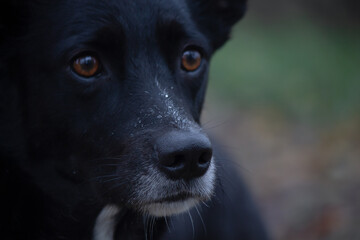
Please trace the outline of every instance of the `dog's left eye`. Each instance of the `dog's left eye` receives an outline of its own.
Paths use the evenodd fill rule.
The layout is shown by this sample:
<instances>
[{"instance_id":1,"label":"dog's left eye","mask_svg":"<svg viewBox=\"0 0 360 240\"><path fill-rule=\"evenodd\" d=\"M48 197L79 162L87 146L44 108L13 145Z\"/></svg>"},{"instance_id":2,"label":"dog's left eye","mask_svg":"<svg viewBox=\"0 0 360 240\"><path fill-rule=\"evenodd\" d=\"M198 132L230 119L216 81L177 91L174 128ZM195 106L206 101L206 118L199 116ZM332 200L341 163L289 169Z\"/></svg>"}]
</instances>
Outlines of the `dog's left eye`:
<instances>
[{"instance_id":1,"label":"dog's left eye","mask_svg":"<svg viewBox=\"0 0 360 240\"><path fill-rule=\"evenodd\" d=\"M202 57L200 52L196 50L187 50L183 52L181 64L183 70L190 72L197 70L200 66L201 65Z\"/></svg>"},{"instance_id":2,"label":"dog's left eye","mask_svg":"<svg viewBox=\"0 0 360 240\"><path fill-rule=\"evenodd\" d=\"M84 55L74 59L74 61L72 63L72 68L75 73L83 77L89 78L99 73L100 67L100 62L95 56L89 55Z\"/></svg>"}]
</instances>

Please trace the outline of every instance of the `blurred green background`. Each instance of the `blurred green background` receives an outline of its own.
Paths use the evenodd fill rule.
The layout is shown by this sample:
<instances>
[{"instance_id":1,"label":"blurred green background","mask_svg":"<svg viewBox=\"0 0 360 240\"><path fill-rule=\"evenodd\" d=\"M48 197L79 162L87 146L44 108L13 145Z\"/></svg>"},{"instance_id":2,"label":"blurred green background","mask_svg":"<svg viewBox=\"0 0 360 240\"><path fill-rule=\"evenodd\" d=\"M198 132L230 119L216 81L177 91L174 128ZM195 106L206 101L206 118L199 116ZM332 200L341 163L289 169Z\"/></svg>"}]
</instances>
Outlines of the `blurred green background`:
<instances>
[{"instance_id":1,"label":"blurred green background","mask_svg":"<svg viewBox=\"0 0 360 240\"><path fill-rule=\"evenodd\" d=\"M208 97L205 105L203 122L205 129L224 141L224 148L238 160L239 170L251 186L267 225L274 239L360 239L360 144L360 10L358 1L350 0L301 0L286 1L282 0L250 0L248 13L239 24L235 26L231 40L212 58Z\"/></svg>"}]
</instances>

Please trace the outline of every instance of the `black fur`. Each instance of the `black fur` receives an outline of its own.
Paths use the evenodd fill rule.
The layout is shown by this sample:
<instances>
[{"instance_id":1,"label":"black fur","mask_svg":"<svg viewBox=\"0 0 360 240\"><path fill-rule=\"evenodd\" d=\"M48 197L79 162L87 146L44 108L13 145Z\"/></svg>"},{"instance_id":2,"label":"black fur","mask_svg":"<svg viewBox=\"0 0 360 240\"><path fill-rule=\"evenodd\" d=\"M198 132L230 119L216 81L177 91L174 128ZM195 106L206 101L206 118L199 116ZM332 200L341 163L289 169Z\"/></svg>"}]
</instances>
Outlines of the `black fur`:
<instances>
[{"instance_id":1,"label":"black fur","mask_svg":"<svg viewBox=\"0 0 360 240\"><path fill-rule=\"evenodd\" d=\"M145 200L137 197L139 176L149 174L148 169L154 166L154 140L165 132L183 128L182 124L198 125L206 87L208 67L211 56L228 38L232 25L243 16L246 6L244 0L133 0L129 1L113 0L104 1L96 0L18 0L2 2L1 8L0 38L0 122L1 194L3 201L1 205L1 239L91 239L96 218L103 207L108 204L116 204L122 209L117 218L115 239L143 239L147 236L156 239L192 239L194 233L195 239L268 239L247 191L238 177L224 157L215 158L217 169L216 194L204 207L190 210L193 226L187 214L173 217L153 219L143 217L139 210ZM95 54L102 61L102 73L86 80L76 75L69 66L75 55L83 51ZM196 45L203 54L202 66L196 72L186 73L179 68L181 53L186 45ZM178 119L173 119L164 103L161 89L166 89L178 111ZM108 174L120 177L109 182ZM143 219L152 222L144 226ZM165 220L169 222L170 233L167 228ZM183 119L189 119L190 123L185 123Z\"/></svg>"}]
</instances>

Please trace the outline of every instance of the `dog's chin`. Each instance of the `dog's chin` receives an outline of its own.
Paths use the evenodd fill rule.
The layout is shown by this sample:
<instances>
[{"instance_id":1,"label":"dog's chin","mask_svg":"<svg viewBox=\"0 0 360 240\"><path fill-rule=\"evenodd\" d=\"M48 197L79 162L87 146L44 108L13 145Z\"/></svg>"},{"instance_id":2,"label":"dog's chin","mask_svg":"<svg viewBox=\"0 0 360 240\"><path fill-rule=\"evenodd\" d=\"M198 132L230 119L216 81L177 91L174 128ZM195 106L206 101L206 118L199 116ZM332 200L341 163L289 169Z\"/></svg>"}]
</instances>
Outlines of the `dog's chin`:
<instances>
[{"instance_id":1,"label":"dog's chin","mask_svg":"<svg viewBox=\"0 0 360 240\"><path fill-rule=\"evenodd\" d=\"M157 202L148 204L144 206L143 207L143 212L149 215L151 215L157 217L162 217L174 215L182 213L187 211L194 206L199 203L199 200L198 200L194 198L188 198L188 199L176 201L168 202Z\"/></svg>"},{"instance_id":2,"label":"dog's chin","mask_svg":"<svg viewBox=\"0 0 360 240\"><path fill-rule=\"evenodd\" d=\"M156 170L151 168L148 169L149 174L143 175L139 178L139 183L136 198L139 202L135 208L144 214L159 217L169 216L179 214L187 211L201 201L205 201L211 198L213 194L215 186L215 164L212 162L207 172L202 176L189 181L179 180L172 180L167 178Z\"/></svg>"}]
</instances>

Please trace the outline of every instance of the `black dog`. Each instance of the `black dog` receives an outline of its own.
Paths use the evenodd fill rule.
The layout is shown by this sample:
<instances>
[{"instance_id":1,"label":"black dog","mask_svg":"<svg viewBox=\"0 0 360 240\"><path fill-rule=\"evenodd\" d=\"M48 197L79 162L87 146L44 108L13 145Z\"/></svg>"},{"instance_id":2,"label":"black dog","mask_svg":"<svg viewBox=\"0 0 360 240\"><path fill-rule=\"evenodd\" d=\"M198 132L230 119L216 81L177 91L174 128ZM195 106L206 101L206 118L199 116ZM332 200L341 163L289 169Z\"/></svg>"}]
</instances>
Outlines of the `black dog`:
<instances>
[{"instance_id":1,"label":"black dog","mask_svg":"<svg viewBox=\"0 0 360 240\"><path fill-rule=\"evenodd\" d=\"M93 239L97 240L124 239L267 239L266 234L245 188L223 156L219 159L208 138L199 125L199 119L207 83L208 66L212 53L228 39L231 26L245 13L245 0L22 0L1 3L1 54L0 145L1 167L1 239Z\"/></svg>"}]
</instances>

